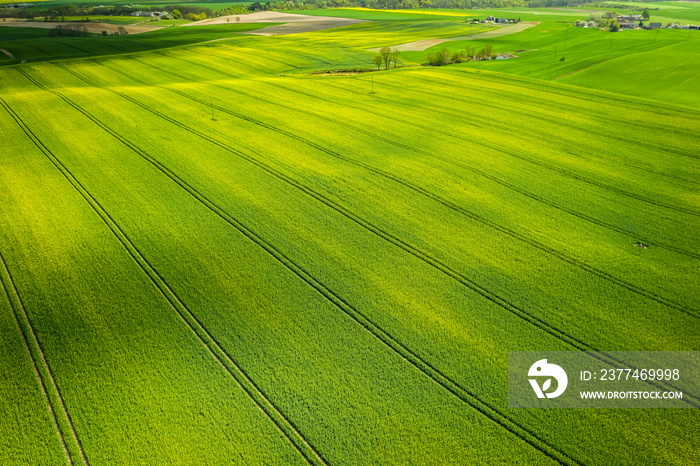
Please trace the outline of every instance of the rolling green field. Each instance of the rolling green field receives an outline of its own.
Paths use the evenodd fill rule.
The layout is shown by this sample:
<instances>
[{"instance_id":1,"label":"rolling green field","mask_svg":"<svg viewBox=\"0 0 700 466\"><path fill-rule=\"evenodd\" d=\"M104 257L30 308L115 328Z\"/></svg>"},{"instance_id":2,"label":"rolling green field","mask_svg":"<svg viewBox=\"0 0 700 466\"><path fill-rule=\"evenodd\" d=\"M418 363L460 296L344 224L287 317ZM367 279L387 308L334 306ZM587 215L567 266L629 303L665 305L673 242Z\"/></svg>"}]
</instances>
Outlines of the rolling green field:
<instances>
[{"instance_id":1,"label":"rolling green field","mask_svg":"<svg viewBox=\"0 0 700 466\"><path fill-rule=\"evenodd\" d=\"M13 401L0 405L0 464L641 464L694 464L700 462L696 409L509 409L506 365L509 351L697 351L700 347L700 242L700 148L696 40L674 31L613 33L576 29L552 19L520 33L489 39L497 52L535 49L515 59L434 67L422 66L426 52L403 52L398 70L318 76L311 71L372 67L370 48L424 39L463 36L489 30L446 15L444 19L387 18L381 11L374 21L319 32L263 37L237 33L271 23L179 28L125 36L53 39L18 28L0 28L0 46L18 59L0 56L0 122L4 133L0 173L0 398ZM439 44L454 50L486 42L463 40ZM567 57L563 63L552 55L555 45Z\"/></svg>"}]
</instances>

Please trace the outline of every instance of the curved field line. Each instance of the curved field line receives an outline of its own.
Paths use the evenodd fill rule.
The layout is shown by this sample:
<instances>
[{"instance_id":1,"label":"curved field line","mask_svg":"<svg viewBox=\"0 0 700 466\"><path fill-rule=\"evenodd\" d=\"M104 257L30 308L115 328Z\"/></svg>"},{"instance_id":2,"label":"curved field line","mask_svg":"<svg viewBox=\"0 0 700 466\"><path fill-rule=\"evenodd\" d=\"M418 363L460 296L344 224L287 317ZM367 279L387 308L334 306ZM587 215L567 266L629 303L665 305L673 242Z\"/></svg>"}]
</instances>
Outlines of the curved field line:
<instances>
[{"instance_id":1,"label":"curved field line","mask_svg":"<svg viewBox=\"0 0 700 466\"><path fill-rule=\"evenodd\" d=\"M291 271L364 329L432 380L491 420L545 455L562 464L581 464L575 460L484 401L475 394L462 387L400 342L304 270L271 244L238 221L165 166L132 143L108 127L88 112L57 91L46 89L27 75L27 78L40 88L53 93L84 115L105 131L151 164L219 217L272 256L286 268ZM264 165L226 145L206 136L199 134L194 130L183 125L186 130L207 140L228 151L262 167ZM144 258L136 251L139 258L145 262ZM157 274L149 264L148 269ZM163 279L158 275L159 280L164 283ZM97 201L89 197L98 206ZM100 206L100 211L106 213ZM133 244L128 244L135 249Z\"/></svg>"},{"instance_id":2,"label":"curved field line","mask_svg":"<svg viewBox=\"0 0 700 466\"><path fill-rule=\"evenodd\" d=\"M187 131L225 150L246 160L305 193L371 232L440 271L481 296L578 350L587 352L599 350L562 331L507 301L444 263L434 258L429 254L378 227L328 198L266 164L179 122L129 96L110 89L106 89ZM220 209L217 205L202 195L162 164L144 152L148 161L155 165L173 179L173 176L186 185L208 202ZM629 367L625 362L607 355L602 356L594 355L593 357L603 362ZM649 381L649 384L658 388L678 389L671 385ZM206 106L212 105L203 100L188 96L181 94ZM354 311L385 333L384 331L358 311L353 308ZM213 106L221 111L236 116L237 114L221 107ZM63 68L93 86L91 82L70 70ZM698 403L700 399L687 393L687 397ZM338 299L343 300L322 284L318 282ZM302 270L300 266L288 259L296 267ZM693 402L686 401L693 406L699 406ZM224 211L220 211L238 223ZM467 391L451 380L455 385ZM304 271L313 281L312 276ZM387 333L390 338L395 338ZM274 247L261 238L267 244Z\"/></svg>"},{"instance_id":3,"label":"curved field line","mask_svg":"<svg viewBox=\"0 0 700 466\"><path fill-rule=\"evenodd\" d=\"M63 450L70 465L80 462L88 466L89 464L73 425L60 392L56 384L26 310L2 254L0 252L0 278L5 294L12 309L18 329L22 337L24 346L32 362L33 368L53 421L56 432L61 442ZM61 425L70 431L70 436L67 442L62 430ZM0 97L0 103L14 119L13 115L9 110L4 101ZM52 405L58 401L58 408ZM74 463L73 455L77 456Z\"/></svg>"},{"instance_id":4,"label":"curved field line","mask_svg":"<svg viewBox=\"0 0 700 466\"><path fill-rule=\"evenodd\" d=\"M636 286L555 249L490 220L485 217L470 211L416 184L380 169L340 154L305 138L295 133L279 128L246 115L241 114L179 92L172 91L205 105L209 105L221 111L301 142L321 152L365 169L371 172L391 180L429 198L458 213L551 255L569 264L634 293L693 317L700 317L698 311L644 289ZM184 124L167 116L134 98L115 90L107 88L104 89L129 101L191 133L222 146L220 142L195 130ZM87 83L94 86L89 80L57 63L56 65Z\"/></svg>"},{"instance_id":5,"label":"curved field line","mask_svg":"<svg viewBox=\"0 0 700 466\"><path fill-rule=\"evenodd\" d=\"M700 181L665 173L633 163L612 159L589 151L585 156L596 158L604 161L629 167L658 176L691 184L700 185ZM488 108L520 118L524 115L532 116L538 120L552 123L557 125L561 124L561 120L551 117L544 113L530 110L526 111L512 109L507 106L501 106L489 103L485 101L479 101L479 107ZM476 120L486 125L505 130L511 130L504 121L494 124L494 120L469 114L470 121ZM428 108L435 110L439 113L445 115L457 116L463 119L464 113L455 115L450 108L443 105L436 105L432 101L430 107L421 107L418 105L412 105L413 108ZM613 139L624 141L630 144L640 142L623 136L615 135ZM424 88L420 90L422 94L440 97L445 95L437 92L430 92ZM587 132L602 137L610 137L610 135L605 133L589 129ZM396 84L391 84L383 83L382 86L394 88L401 88ZM434 81L414 77L415 80L434 84ZM454 100L460 100L466 103L467 101L455 95ZM330 85L330 87L338 88L348 91L348 88L338 87ZM494 95L503 95L502 93L494 92L490 93Z\"/></svg>"},{"instance_id":6,"label":"curved field line","mask_svg":"<svg viewBox=\"0 0 700 466\"><path fill-rule=\"evenodd\" d=\"M682 207L669 205L619 189L601 182L595 181L567 170L545 162L535 160L506 150L502 147L494 145L490 145L483 141L473 142L473 143L493 150L501 152L524 161L530 163L540 166L549 170L558 172L567 177L578 180L583 182L636 200L641 202L645 202L659 207L695 216L700 216L700 212ZM413 122L400 118L395 114L388 116L374 111L370 111L364 107L360 107L344 104L345 106L387 118L421 129L425 128ZM315 99L321 100L329 103L338 104L333 100L320 97L297 89L285 87L286 90L297 93ZM450 132L432 128L431 131L455 139L459 139L459 137Z\"/></svg>"},{"instance_id":7,"label":"curved field line","mask_svg":"<svg viewBox=\"0 0 700 466\"><path fill-rule=\"evenodd\" d=\"M504 81L513 82L520 86L526 85L531 88L539 88L548 82L535 83L526 79L518 79L525 77L503 73L492 74L488 73L481 73L479 78L498 83ZM584 91L597 91L594 89L586 88L565 84L577 90L576 99L596 104L600 104L600 99L589 98L585 97ZM672 154L695 159L700 159L700 155L695 155L683 152L667 147L659 147L657 146L653 149ZM620 94L609 93L604 97L609 101L620 102L624 107L630 104L629 97L626 99L615 96ZM554 86L547 88L545 92L561 96L570 98L571 94L561 92ZM654 101L654 112L658 117L670 114L664 110L663 106L658 106L658 102ZM694 113L700 117L700 112L689 107L683 109L682 112ZM468 73L473 72L466 68L454 69L455 72ZM681 111L675 111L676 116Z\"/></svg>"},{"instance_id":8,"label":"curved field line","mask_svg":"<svg viewBox=\"0 0 700 466\"><path fill-rule=\"evenodd\" d=\"M107 212L62 163L38 138L13 110L0 98L0 101L35 145L50 161L85 200L110 230L132 258L149 278L184 323L198 338L209 352L275 425L310 465L327 464L321 456L298 431L294 424L286 418L228 354L191 311L187 307L157 271L150 264ZM81 112L98 125L100 124L85 112ZM60 93L39 87L60 97ZM35 85L41 85L28 76Z\"/></svg>"},{"instance_id":9,"label":"curved field line","mask_svg":"<svg viewBox=\"0 0 700 466\"><path fill-rule=\"evenodd\" d=\"M524 155L519 155L500 146L488 144L485 140L471 141L472 144L479 145L498 151L550 170L559 172L568 177L582 181L613 192L664 208L695 216L700 216L700 211L681 206L677 206L665 203L618 188L597 180L590 176L581 175L543 160ZM423 106L412 104L411 109L420 108L428 110L436 110L443 115L454 116L455 114L441 105ZM693 184L700 184L696 181L692 181L629 164L622 164L631 166L653 174ZM501 124L496 124L491 120L481 117L468 116L474 120L478 120L483 124L478 126L487 126L495 128L509 129ZM348 92L354 92L342 86L334 85L327 80L328 87ZM432 131L458 139L455 135L445 130L432 129ZM536 116L536 118L554 123L558 121L547 117ZM526 114L535 115L527 112L514 112L516 116ZM502 110L502 107L492 106L496 110ZM397 121L405 122L399 118L391 117ZM597 157L607 161L612 160L599 156ZM409 123L417 127L421 127L414 123ZM391 87L399 87L395 85L387 85ZM368 113L375 113L365 109ZM304 92L296 90L296 92L302 93ZM460 118L464 116L457 114ZM429 91L424 93L431 94ZM613 160L614 163L619 163Z\"/></svg>"},{"instance_id":10,"label":"curved field line","mask_svg":"<svg viewBox=\"0 0 700 466\"><path fill-rule=\"evenodd\" d=\"M646 244L667 249L676 253L700 260L700 254L695 253L663 242L650 239L615 225L557 203L534 193L525 190L509 182L452 158L433 153L381 136L375 131L370 131L356 125L352 125L345 120L335 118L330 115L319 116L306 110L284 104L278 101L273 101L237 88L235 92L254 99L301 113L326 120L382 142L430 157L434 157L465 169L536 201L574 216L580 219L610 230ZM140 84L150 86L152 85L140 80L117 68L110 66L94 59L95 64L105 67L126 77ZM181 91L163 86L156 86L200 103L204 102ZM144 64L182 79L185 77L168 70L164 70L151 64ZM208 84L230 92L231 88L215 83ZM224 112L220 106L214 107Z\"/></svg>"},{"instance_id":11,"label":"curved field line","mask_svg":"<svg viewBox=\"0 0 700 466\"><path fill-rule=\"evenodd\" d=\"M663 121L655 121L654 124L649 124L643 121L635 120L631 123L604 116L607 114L600 112L587 112L586 117L600 124L605 125L625 123L629 129L646 129L656 131L675 131L685 136L694 136L697 134L690 129L679 129L665 125ZM487 79L480 79L486 75L480 72L478 81L469 81L470 88L478 88L485 92L507 97L509 96L509 92L503 88L484 85L484 82L494 83L494 81ZM575 103L556 100L549 100L547 104L547 108L555 108L564 111L570 111L575 105ZM542 103L541 98L529 93L523 93L518 95L518 100L530 103L536 106ZM448 77L457 80L461 78L460 74L465 74L463 68L450 69L456 73L445 73L440 75L441 79L447 80ZM450 97L455 99L459 99L465 102L469 102L468 98L458 94ZM529 88L539 93L547 92L535 86L529 86ZM664 145L656 145L652 148L663 151L668 148ZM591 101L586 99L581 99L577 94L573 100L578 100ZM638 141L631 139L624 139L632 143L638 143ZM450 79L449 82L459 85L460 83ZM560 93L553 93L557 95L565 95ZM688 155L686 152L678 155ZM579 88L585 90L591 90L593 89ZM647 141L652 144L656 141ZM419 76L419 74L411 74L414 76ZM568 97L573 97L569 93ZM436 82L432 79L431 83ZM499 84L503 84L502 80Z\"/></svg>"},{"instance_id":12,"label":"curved field line","mask_svg":"<svg viewBox=\"0 0 700 466\"><path fill-rule=\"evenodd\" d=\"M416 247L387 232L305 185L251 156L245 154L170 117L127 95L108 89L110 91L173 124L251 163L312 197L371 232L447 275L486 299L575 348L582 351L599 351L589 345L548 324L544 321L521 309L443 263ZM101 123L99 123L103 128L179 184L207 206L211 204L235 222L239 224L236 220L161 163L136 146ZM601 360L627 366L623 362L607 355L603 358L595 357ZM87 83L93 85L90 81L67 69L65 69ZM210 106L210 102L200 101L205 106ZM228 114L229 110L215 106ZM261 238L261 240L274 249L272 245ZM302 268L288 259L295 267ZM311 278L316 281L312 276L304 271ZM334 294L339 300L343 299ZM241 224L242 228L249 230ZM85 110L79 110L85 114Z\"/></svg>"},{"instance_id":13,"label":"curved field line","mask_svg":"<svg viewBox=\"0 0 700 466\"><path fill-rule=\"evenodd\" d=\"M556 80L575 74L593 67L600 65L609 61L613 60L615 58L610 58L583 67L556 77L550 78L552 80Z\"/></svg>"}]
</instances>

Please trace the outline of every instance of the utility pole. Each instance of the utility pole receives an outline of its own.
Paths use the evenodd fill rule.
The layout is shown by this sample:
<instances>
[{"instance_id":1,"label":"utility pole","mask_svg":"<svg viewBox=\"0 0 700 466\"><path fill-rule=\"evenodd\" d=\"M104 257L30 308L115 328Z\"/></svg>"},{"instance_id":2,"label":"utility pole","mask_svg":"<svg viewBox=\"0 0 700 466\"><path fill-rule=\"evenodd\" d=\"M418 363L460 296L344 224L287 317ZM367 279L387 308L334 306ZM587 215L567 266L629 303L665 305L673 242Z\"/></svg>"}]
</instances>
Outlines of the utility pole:
<instances>
[{"instance_id":1,"label":"utility pole","mask_svg":"<svg viewBox=\"0 0 700 466\"><path fill-rule=\"evenodd\" d=\"M212 118L212 121L216 121L214 114L214 112L213 101L211 101Z\"/></svg>"}]
</instances>

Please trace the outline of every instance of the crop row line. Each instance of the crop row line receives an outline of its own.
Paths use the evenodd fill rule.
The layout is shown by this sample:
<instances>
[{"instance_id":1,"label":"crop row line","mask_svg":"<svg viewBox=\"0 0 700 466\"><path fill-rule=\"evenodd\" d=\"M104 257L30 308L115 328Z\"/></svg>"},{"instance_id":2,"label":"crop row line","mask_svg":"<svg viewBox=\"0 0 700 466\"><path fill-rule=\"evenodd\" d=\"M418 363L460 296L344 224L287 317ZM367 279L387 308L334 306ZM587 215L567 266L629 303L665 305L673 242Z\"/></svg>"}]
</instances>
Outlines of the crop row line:
<instances>
[{"instance_id":1,"label":"crop row line","mask_svg":"<svg viewBox=\"0 0 700 466\"><path fill-rule=\"evenodd\" d=\"M634 163L622 161L605 157L589 150L584 155L608 162L625 166L659 176L677 181L698 185L700 181L677 176L672 174L665 173ZM544 116L542 112L524 111L520 106L517 111L509 109L507 106L501 106L489 103L481 100L478 106L513 115L518 118L522 118L523 115L529 115L537 120L547 122L558 125L562 124L561 120ZM492 127L507 130L511 129L504 122L500 121L495 125L495 121L469 114L470 122L475 119ZM438 109L442 114L464 118L464 113L456 114L446 107L442 105L437 105L433 99L430 104L430 110ZM618 135L612 136L608 133L604 134L587 128L588 133L598 134L602 138L606 137L611 139L631 142L631 140ZM432 96L439 97L443 94L431 92L422 87L421 93ZM381 85L395 88L400 87L395 84L384 83ZM434 81L425 79L415 78L417 80L434 84ZM459 99L458 96L453 99Z\"/></svg>"},{"instance_id":2,"label":"crop row line","mask_svg":"<svg viewBox=\"0 0 700 466\"><path fill-rule=\"evenodd\" d=\"M509 98L509 91L499 86L486 86L481 79L469 81L469 88L472 89L476 88L494 95ZM638 120L631 121L633 122L623 121L626 128L638 130L643 129L653 131L677 129L655 122L654 126ZM620 123L620 121L605 117L604 113L598 112L586 114L587 120L594 120L604 127L608 126L612 123ZM569 101L564 102L551 99L547 103L547 109L553 108L565 111L571 111L572 108L577 108ZM444 82L448 82L456 86L465 84L461 76L451 73L445 73L440 76ZM535 107L542 103L540 98L527 93L521 93L518 97L519 101L530 103ZM468 94L458 94L449 97L465 102L469 102ZM430 80L426 78L418 78L419 74L414 74L411 76L422 81L427 81L434 84L435 80ZM692 131L680 130L681 133L687 136L695 135ZM622 136L621 138L626 141L631 143L638 144L638 140L629 139ZM656 145L652 148L664 151L669 147ZM608 133L595 133L603 137L609 137ZM520 114L511 109L504 109L512 113ZM687 152L679 155L688 156ZM546 115L546 113L540 111L539 114ZM485 105L493 106L486 101ZM528 113L534 116L533 110ZM487 80L490 84L494 81ZM485 101L479 101L481 105ZM504 110L501 106L497 108ZM504 83L499 82L500 86ZM455 79L448 79L450 77Z\"/></svg>"},{"instance_id":3,"label":"crop row line","mask_svg":"<svg viewBox=\"0 0 700 466\"><path fill-rule=\"evenodd\" d=\"M314 190L266 164L183 124L142 103L137 100L113 90L108 90L187 131L200 137L225 150L246 160L309 195L371 232L408 253L430 265L486 299L575 348L581 351L599 351L589 345L548 324L544 321L521 309L431 256L431 255L405 242L357 215ZM605 357L593 356L603 362L613 362L618 365L629 367L626 363L606 354ZM164 87L208 107L212 104L205 101L168 88ZM649 384L659 388L668 388L664 385L649 381ZM227 109L216 106L219 110L230 113ZM76 75L89 84L95 85L84 78ZM693 395L688 397L699 402ZM694 402L688 401L691 405L696 406Z\"/></svg>"},{"instance_id":4,"label":"crop row line","mask_svg":"<svg viewBox=\"0 0 700 466\"><path fill-rule=\"evenodd\" d=\"M335 118L324 114L322 118L349 129L382 142L416 153L439 159L468 170L529 198L574 216L580 219L621 234L646 244L664 248L682 255L686 255L695 259L700 259L700 254L685 250L664 242L646 238L613 224L604 221L565 206L523 189L502 179L452 158L429 152L420 148L414 147L382 136L375 131L370 131L356 125L351 125L345 120ZM260 93L253 94L237 88L235 92L257 100L304 114L321 118L319 115L275 101L261 97ZM107 68L143 85L151 85L144 81L140 80L117 68L112 67L98 61L94 62L99 65ZM183 96L189 99L194 99L193 97L177 90L163 86L157 86ZM171 71L163 70L151 64L145 64L182 79L187 79ZM208 84L230 92L231 88L215 83ZM229 113L227 110L217 105L218 110ZM199 103L205 104L203 100L197 99ZM206 105L212 106L210 102Z\"/></svg>"},{"instance_id":5,"label":"crop row line","mask_svg":"<svg viewBox=\"0 0 700 466\"><path fill-rule=\"evenodd\" d=\"M141 107L165 120L246 160L305 193L378 236L420 259L471 290L508 311L532 324L577 349L584 351L595 351L594 348L550 325L531 314L513 305L506 300L453 269L448 265L435 259L429 254L391 234L357 215L351 211L305 185L266 164L208 136L174 119L127 95L111 89L106 89ZM164 88L206 106L214 104L170 88ZM241 118L247 118L222 107L213 106L221 111ZM90 81L70 70L67 70L85 82L94 86ZM625 363L608 356L613 361L619 364L625 365ZM266 125L265 123L254 120L257 124Z\"/></svg>"},{"instance_id":6,"label":"crop row line","mask_svg":"<svg viewBox=\"0 0 700 466\"><path fill-rule=\"evenodd\" d=\"M81 109L82 113L133 151L150 163L215 214L269 254L285 267L381 342L429 378L452 394L519 438L549 457L563 464L579 463L533 433L455 382L384 330L293 261L273 245L237 220L167 167L138 147L109 128L87 112ZM244 159L295 186L301 186L296 182L253 158L231 147L180 123L155 110L151 110L155 114L227 151ZM80 108L77 104L71 103L74 108ZM59 92L51 91L59 96ZM62 99L69 101L64 95Z\"/></svg>"},{"instance_id":7,"label":"crop row line","mask_svg":"<svg viewBox=\"0 0 700 466\"><path fill-rule=\"evenodd\" d=\"M693 317L699 317L697 311L627 282L555 249L490 220L485 217L468 210L422 187L383 170L343 155L289 131L274 126L254 118L225 108L192 96L178 90L166 88L177 94L204 105L211 106L230 115L299 141L321 152L365 169L371 172L391 180L425 196L458 213L551 255L569 264L634 293L656 302L684 313ZM191 128L167 116L134 98L113 89L105 89L190 132L194 132ZM87 83L94 85L90 81L69 69L56 64L62 68ZM198 134L204 138L209 136Z\"/></svg>"},{"instance_id":8,"label":"crop row line","mask_svg":"<svg viewBox=\"0 0 700 466\"><path fill-rule=\"evenodd\" d=\"M700 259L700 255L663 242L639 236L638 234L570 208L523 189L514 184L472 166L468 165L453 158L441 155L388 138L382 136L375 131L370 131L359 126L350 124L345 120L338 119L328 115L320 116L312 112L261 97L260 93L253 94L237 88L235 92L257 100L326 120L382 142L416 153L442 160L470 171L525 196L554 208L570 214L583 220L611 230L647 244L665 248L682 255L686 255L696 259ZM230 92L230 88L214 83L209 84ZM123 76L129 77L142 84L148 84L142 81L137 80L122 71ZM107 67L115 71L120 72L119 70L100 63L100 65ZM166 87L161 87L165 89L173 90Z\"/></svg>"},{"instance_id":9,"label":"crop row line","mask_svg":"<svg viewBox=\"0 0 700 466\"><path fill-rule=\"evenodd\" d=\"M485 138L475 141L471 141L471 143L499 151L527 162L535 164L547 169L561 173L565 176L579 180L603 189L609 190L613 192L661 207L700 217L700 211L680 206L676 206L658 201L615 187L563 168L556 165L531 156L522 155L508 150L504 147L487 143ZM427 110L434 111L449 116L463 118L463 114L456 114L447 110L440 110L440 106L434 105L431 102L431 106L427 106L416 104L411 104L411 109L421 108ZM694 184L698 184L698 182L685 179L655 171L650 169L638 167L631 164L625 164L653 174L670 178L677 180ZM495 128L499 127L506 130L508 128L500 125L495 125L492 121L485 118L480 118L483 125L489 126ZM449 137L455 138L455 136L448 131L434 129L434 131ZM327 84L330 87L348 92L351 92L347 88L331 84ZM399 101L393 101L395 103L406 106ZM470 115L470 118L476 119L475 115ZM393 118L397 121L403 121L397 118ZM483 127L481 124L476 126Z\"/></svg>"},{"instance_id":10,"label":"crop row line","mask_svg":"<svg viewBox=\"0 0 700 466\"><path fill-rule=\"evenodd\" d=\"M518 76L505 73L498 73L498 77L485 73L481 73L480 78L488 80L492 82L512 81L516 82L520 86L525 85L530 88L538 88L544 85L544 83L534 83ZM576 87L577 91L576 99L581 100L595 104L600 104L600 100L584 97L583 90L590 91L590 89L585 89L580 87ZM657 147L661 151L692 158L700 159L700 156L695 155L682 152L666 147ZM606 100L620 102L624 108L629 106L631 102L628 97L622 98L616 98L611 94L605 96ZM560 93L555 86L548 86L545 92L561 96L567 98L571 98L571 94ZM671 110L667 110L659 108L655 108L654 112L658 115L664 115L679 114ZM461 73L471 73L465 68L453 71ZM693 109L684 109L683 112L693 112ZM636 141L632 141L634 144L639 143Z\"/></svg>"},{"instance_id":11,"label":"crop row line","mask_svg":"<svg viewBox=\"0 0 700 466\"><path fill-rule=\"evenodd\" d=\"M481 78L498 84L504 81L513 82L515 87L527 87L531 89L536 89L551 94L555 94L571 100L572 94L563 92L558 89L566 87L574 88L578 91L573 99L594 103L594 106L600 104L600 95L595 95L603 92L598 90L565 84L561 84L552 87L549 81L512 74L496 72L482 72L480 74ZM618 102L622 104L627 104L627 109L631 105L641 108L646 108L648 105L648 101L639 102L639 101L630 100L630 96L624 96L612 93L605 93L605 100L612 102ZM655 113L663 116L676 115L680 112L676 109L666 107L654 108ZM465 74L474 73L474 71L467 68L453 68L449 71L460 74ZM682 108L683 114L694 113L700 116L700 111L690 108ZM595 96L598 100L585 96L590 95Z\"/></svg>"},{"instance_id":12,"label":"crop row line","mask_svg":"<svg viewBox=\"0 0 700 466\"><path fill-rule=\"evenodd\" d=\"M73 465L77 462L89 465L88 461L67 410L65 404L43 352L28 315L2 254L0 252L0 279L7 299L13 311L15 321L22 337L24 346L32 362L32 366L52 419L56 431L69 464ZM7 110L6 103L0 97L0 104Z\"/></svg>"},{"instance_id":13,"label":"crop row line","mask_svg":"<svg viewBox=\"0 0 700 466\"><path fill-rule=\"evenodd\" d=\"M502 147L488 144L484 141L476 141L472 143L497 151L536 165L541 166L549 170L558 172L565 176L633 199L660 207L696 216L700 216L700 212L682 207L669 205L652 199L634 194L629 192L586 177L548 163L540 161L506 150ZM421 126L413 122L399 118L395 113L390 116L384 115L375 111L370 111L365 107L359 107L344 103L345 106L383 117L392 119L395 121L421 129L426 129ZM284 84L279 84L289 91L297 93L312 98L320 100L337 105L337 101L320 97L317 95L308 93L295 88L286 87ZM432 127L431 131L435 132L454 139L460 139L452 133Z\"/></svg>"},{"instance_id":14,"label":"crop row line","mask_svg":"<svg viewBox=\"0 0 700 466\"><path fill-rule=\"evenodd\" d=\"M132 258L149 278L180 318L201 342L210 353L275 425L278 429L292 444L308 463L314 465L327 463L315 449L303 436L294 425L267 397L238 364L234 361L202 323L187 307L162 277L137 248L110 215L68 169L33 133L22 121L23 128L33 142L62 174L102 220ZM138 153L139 149L116 133L86 111L59 92L45 88L27 74L23 72L27 78L41 89L53 93L85 116L102 129ZM19 125L21 119L14 113Z\"/></svg>"}]
</instances>

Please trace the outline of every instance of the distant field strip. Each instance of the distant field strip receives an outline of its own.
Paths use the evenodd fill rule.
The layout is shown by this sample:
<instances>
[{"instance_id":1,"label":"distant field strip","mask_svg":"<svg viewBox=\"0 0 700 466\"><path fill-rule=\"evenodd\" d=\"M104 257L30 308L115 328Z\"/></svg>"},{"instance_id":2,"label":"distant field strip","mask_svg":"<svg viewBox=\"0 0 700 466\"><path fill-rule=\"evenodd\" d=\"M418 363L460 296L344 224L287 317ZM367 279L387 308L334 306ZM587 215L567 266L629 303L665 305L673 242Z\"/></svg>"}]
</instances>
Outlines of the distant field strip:
<instances>
[{"instance_id":1,"label":"distant field strip","mask_svg":"<svg viewBox=\"0 0 700 466\"><path fill-rule=\"evenodd\" d=\"M451 209L515 239L519 240L572 265L630 291L694 317L700 316L698 311L623 280L533 239L527 237L514 230L503 226L464 208L413 183L380 169L345 156L313 142L301 136L252 118L246 115L231 111L201 99L194 98L182 92L170 89L174 92L206 106L211 106L238 118L243 119L270 130L300 141L324 153L351 163L392 180L409 188ZM140 106L190 132L196 131L152 109L145 104L125 94L107 88L107 90ZM90 85L96 85L78 74L58 64L57 65ZM209 136L198 134L203 138L213 142ZM531 159L512 154L517 158ZM533 162L545 166L542 162ZM564 170L555 167L559 172Z\"/></svg>"},{"instance_id":2,"label":"distant field strip","mask_svg":"<svg viewBox=\"0 0 700 466\"><path fill-rule=\"evenodd\" d=\"M149 263L111 217L96 200L49 149L35 136L14 111L2 101L3 106L13 117L36 146L55 166L88 203L94 211L110 229L129 254L158 289L188 328L197 336L208 351L221 365L288 439L308 462L313 465L326 463L320 455L297 430L295 426L274 406L247 375L230 357L198 319L183 303L161 276ZM58 92L46 89L22 70L19 70L31 81L42 89L53 93L114 136L118 136L85 111ZM134 146L127 146L134 150ZM128 144L124 139L122 143Z\"/></svg>"},{"instance_id":3,"label":"distant field strip","mask_svg":"<svg viewBox=\"0 0 700 466\"><path fill-rule=\"evenodd\" d=\"M23 342L32 362L34 371L42 391L64 451L69 464L89 464L64 403L62 396L57 386L35 333L26 310L17 290L9 270L1 253L0 254L0 279L6 296L14 313L15 321L22 336ZM15 118L16 116L0 96L0 104Z\"/></svg>"},{"instance_id":4,"label":"distant field strip","mask_svg":"<svg viewBox=\"0 0 700 466\"><path fill-rule=\"evenodd\" d=\"M579 464L577 462L481 399L471 392L463 388L431 365L378 326L291 260L269 243L236 220L162 164L112 130L57 91L50 90L89 118L99 126L149 162L193 196L213 212L270 254L291 271L382 342L419 370L451 393L544 454L563 464ZM208 141L230 152L254 163L269 172L278 174L285 177L285 181L301 189L302 186L284 175L229 146L215 140L154 110L150 109L155 114ZM485 289L480 294L509 312L520 311L517 315L549 333L556 331L553 335L562 338L563 333L555 330L548 331L549 326L545 322L539 323L528 320L529 314L510 305L506 306L507 301L494 299ZM146 105L119 93L123 97L144 108L149 109ZM32 82L43 89L40 84L27 75ZM587 346L577 346L581 348L591 348ZM309 188L307 194L313 193ZM569 338L568 342L576 340Z\"/></svg>"}]
</instances>

